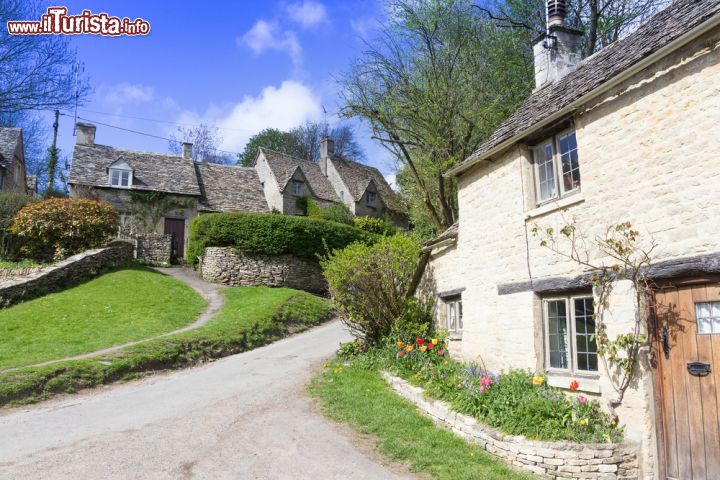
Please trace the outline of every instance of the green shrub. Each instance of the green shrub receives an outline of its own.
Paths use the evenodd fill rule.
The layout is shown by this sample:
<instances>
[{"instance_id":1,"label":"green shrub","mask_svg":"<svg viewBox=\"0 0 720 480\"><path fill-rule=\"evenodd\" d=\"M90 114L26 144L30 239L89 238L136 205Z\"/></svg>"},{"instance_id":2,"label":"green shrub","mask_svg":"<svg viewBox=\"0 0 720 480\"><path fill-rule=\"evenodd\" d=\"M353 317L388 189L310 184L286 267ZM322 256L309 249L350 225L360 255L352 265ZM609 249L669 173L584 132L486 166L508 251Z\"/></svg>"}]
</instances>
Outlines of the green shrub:
<instances>
[{"instance_id":1,"label":"green shrub","mask_svg":"<svg viewBox=\"0 0 720 480\"><path fill-rule=\"evenodd\" d=\"M385 219L365 216L363 217L357 217L353 219L354 226L368 232L380 235L391 235L395 233L396 229L390 222Z\"/></svg>"},{"instance_id":2,"label":"green shrub","mask_svg":"<svg viewBox=\"0 0 720 480\"><path fill-rule=\"evenodd\" d=\"M29 203L34 202L34 198L23 193L8 191L6 192L0 192L0 259L7 260L16 259L19 249L19 240L17 236L9 231L15 216L23 207Z\"/></svg>"},{"instance_id":3,"label":"green shrub","mask_svg":"<svg viewBox=\"0 0 720 480\"><path fill-rule=\"evenodd\" d=\"M344 320L354 334L362 339L365 347L377 344L391 332L397 321L405 316L414 301L406 298L408 288L411 282L420 253L420 245L409 236L404 234L400 234L390 237L383 237L374 245L355 243L342 250L333 251L329 256L320 262L335 306L343 315Z\"/></svg>"},{"instance_id":4,"label":"green shrub","mask_svg":"<svg viewBox=\"0 0 720 480\"><path fill-rule=\"evenodd\" d=\"M373 235L349 226L317 219L285 215L278 215L255 213L214 213L197 217L191 222L187 255L188 263L195 263L206 247L234 247L242 253L254 253L271 255L290 254L303 258L315 260L329 250L340 249L354 242L373 242L377 238Z\"/></svg>"},{"instance_id":5,"label":"green shrub","mask_svg":"<svg viewBox=\"0 0 720 480\"><path fill-rule=\"evenodd\" d=\"M119 220L118 214L113 207L105 203L87 199L52 198L24 206L16 215L10 230L19 237L23 244L20 251L36 259L59 259L91 249L103 246L117 231Z\"/></svg>"},{"instance_id":6,"label":"green shrub","mask_svg":"<svg viewBox=\"0 0 720 480\"><path fill-rule=\"evenodd\" d=\"M308 217L326 220L344 224L354 226L354 216L350 210L345 204L335 203L325 208L321 207L309 197L302 197L303 201L302 207L298 204L298 208L305 212Z\"/></svg>"}]
</instances>

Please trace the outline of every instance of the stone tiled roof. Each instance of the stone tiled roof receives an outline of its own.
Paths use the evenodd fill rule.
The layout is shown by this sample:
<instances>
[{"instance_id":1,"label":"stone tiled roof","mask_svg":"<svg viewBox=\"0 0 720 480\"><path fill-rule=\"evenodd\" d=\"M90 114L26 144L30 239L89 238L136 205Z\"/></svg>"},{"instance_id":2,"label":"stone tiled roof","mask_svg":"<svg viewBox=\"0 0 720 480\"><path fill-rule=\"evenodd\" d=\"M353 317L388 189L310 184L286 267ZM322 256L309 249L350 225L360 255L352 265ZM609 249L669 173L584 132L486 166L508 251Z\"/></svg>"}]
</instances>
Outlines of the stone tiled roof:
<instances>
[{"instance_id":1,"label":"stone tiled roof","mask_svg":"<svg viewBox=\"0 0 720 480\"><path fill-rule=\"evenodd\" d=\"M238 211L267 212L269 209L258 174L254 168L202 163L197 163L195 167L201 192L199 211Z\"/></svg>"},{"instance_id":2,"label":"stone tiled roof","mask_svg":"<svg viewBox=\"0 0 720 480\"><path fill-rule=\"evenodd\" d=\"M447 240L457 238L459 230L459 223L456 222L448 228L442 233L436 237L427 241L423 245L423 249L430 249L434 246L438 244Z\"/></svg>"},{"instance_id":3,"label":"stone tiled roof","mask_svg":"<svg viewBox=\"0 0 720 480\"><path fill-rule=\"evenodd\" d=\"M260 150L267 160L268 164L280 187L283 192L295 171L299 168L307 180L310 188L317 198L328 201L337 202L341 202L334 188L328 179L322 172L319 165L313 162L305 160L262 147L260 147Z\"/></svg>"},{"instance_id":4,"label":"stone tiled roof","mask_svg":"<svg viewBox=\"0 0 720 480\"><path fill-rule=\"evenodd\" d=\"M107 169L112 163L120 159L124 160L134 170L132 189L160 191L168 193L200 196L201 192L199 187L193 161L172 155L126 150L100 145L76 144L73 154L73 159L68 183L101 187L108 187L108 176Z\"/></svg>"},{"instance_id":5,"label":"stone tiled roof","mask_svg":"<svg viewBox=\"0 0 720 480\"><path fill-rule=\"evenodd\" d=\"M655 15L630 35L606 47L581 62L575 69L559 80L531 94L524 104L509 117L491 136L489 140L450 173L459 173L475 162L484 159L495 149L515 137L529 133L532 127L547 117L558 112L628 69L720 12L720 0L677 0Z\"/></svg>"},{"instance_id":6,"label":"stone tiled roof","mask_svg":"<svg viewBox=\"0 0 720 480\"><path fill-rule=\"evenodd\" d=\"M341 178L348 188L352 197L356 202L361 199L371 181L373 181L381 198L388 209L405 214L406 210L396 193L392 189L378 169L370 166L347 160L337 156L332 156L332 162Z\"/></svg>"},{"instance_id":7,"label":"stone tiled roof","mask_svg":"<svg viewBox=\"0 0 720 480\"><path fill-rule=\"evenodd\" d=\"M0 127L0 157L0 165L6 167L12 163L17 145L20 140L21 134L21 128L10 128Z\"/></svg>"}]
</instances>

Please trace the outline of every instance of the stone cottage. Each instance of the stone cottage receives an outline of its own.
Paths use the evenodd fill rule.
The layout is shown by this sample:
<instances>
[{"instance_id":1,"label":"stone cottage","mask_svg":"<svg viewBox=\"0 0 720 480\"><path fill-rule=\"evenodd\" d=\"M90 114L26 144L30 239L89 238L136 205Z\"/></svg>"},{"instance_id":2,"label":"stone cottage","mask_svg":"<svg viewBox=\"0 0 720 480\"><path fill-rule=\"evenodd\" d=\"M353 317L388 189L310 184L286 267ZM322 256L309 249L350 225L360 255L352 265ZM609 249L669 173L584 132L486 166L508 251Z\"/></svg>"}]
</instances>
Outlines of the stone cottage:
<instances>
[{"instance_id":1,"label":"stone cottage","mask_svg":"<svg viewBox=\"0 0 720 480\"><path fill-rule=\"evenodd\" d=\"M0 127L0 191L17 191L32 194L35 192L36 184L36 177L26 175L26 168L22 130L19 128L10 128Z\"/></svg>"},{"instance_id":2,"label":"stone cottage","mask_svg":"<svg viewBox=\"0 0 720 480\"><path fill-rule=\"evenodd\" d=\"M298 199L307 196L323 207L344 201L355 214L390 218L399 225L406 225L404 207L378 170L334 156L331 161L325 155L319 164L260 148L253 168L193 162L192 157L192 144L183 143L181 155L174 155L126 150L94 143L96 128L93 124L77 123L77 137L69 179L71 196L95 198L112 204L120 213L124 231L141 228L143 234L138 244L138 255L151 260L165 260L171 255L176 258L183 257L187 243L190 220L200 214L211 212L269 212L274 210L284 214L299 215L304 214L298 207ZM142 222L149 224L138 227L138 211L142 211L143 195L149 200L165 202L167 209L142 216ZM328 176L324 166L342 162L349 174ZM323 140L323 152L332 152L332 140Z\"/></svg>"},{"instance_id":3,"label":"stone cottage","mask_svg":"<svg viewBox=\"0 0 720 480\"><path fill-rule=\"evenodd\" d=\"M598 398L604 406L616 398L617 371L596 353L596 298L587 269L541 245L532 228L558 228L575 219L576 230L590 240L604 235L608 226L628 221L641 232L641 240L656 243L647 274L655 287L647 322L649 341L641 348L634 379L616 410L628 441L637 445L640 462L638 476L645 478L701 479L720 478L720 6L719 0L675 1L630 35L581 60L580 33L565 26L563 8L551 10L549 31L534 43L536 89L474 154L447 173L458 178L459 223L424 247L431 254L422 289L436 299L437 322L451 331L454 353L468 360L482 360L490 370L521 368L546 373L550 384L566 389L574 379L584 394ZM619 280L613 288L603 320L610 338L634 330L636 310L631 282ZM604 258L590 247L591 261ZM552 1L550 7L564 6L564 2Z\"/></svg>"}]
</instances>

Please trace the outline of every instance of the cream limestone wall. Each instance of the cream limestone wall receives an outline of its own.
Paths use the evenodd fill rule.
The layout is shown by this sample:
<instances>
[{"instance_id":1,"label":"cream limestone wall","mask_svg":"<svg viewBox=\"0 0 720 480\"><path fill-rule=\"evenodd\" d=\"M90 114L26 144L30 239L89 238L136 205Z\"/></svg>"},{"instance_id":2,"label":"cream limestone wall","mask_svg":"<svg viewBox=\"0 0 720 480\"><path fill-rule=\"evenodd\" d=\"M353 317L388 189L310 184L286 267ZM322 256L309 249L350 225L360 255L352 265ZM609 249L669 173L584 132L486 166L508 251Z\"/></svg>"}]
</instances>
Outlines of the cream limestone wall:
<instances>
[{"instance_id":1,"label":"cream limestone wall","mask_svg":"<svg viewBox=\"0 0 720 480\"><path fill-rule=\"evenodd\" d=\"M264 155L261 153L258 157L255 167L263 187L265 197L271 210L275 209L281 212L283 211L283 197L280 191L277 181L271 171Z\"/></svg>"},{"instance_id":2,"label":"cream limestone wall","mask_svg":"<svg viewBox=\"0 0 720 480\"><path fill-rule=\"evenodd\" d=\"M356 216L355 207L355 203L348 189L331 160L327 159L323 159L326 163L327 178L333 186L338 196L341 200L350 210Z\"/></svg>"},{"instance_id":3,"label":"cream limestone wall","mask_svg":"<svg viewBox=\"0 0 720 480\"><path fill-rule=\"evenodd\" d=\"M464 280L463 300L465 323L461 352L466 359L481 358L490 369L541 368L544 362L543 333L540 298L531 291L499 296L497 285L547 277L574 276L584 272L577 265L540 246L530 231L533 225L558 227L574 216L580 231L590 238L603 233L608 225L627 220L658 245L653 258L657 261L720 251L720 34L716 33L698 40L651 67L574 115L582 180L582 192L560 210L535 209L533 171L527 146L517 145L459 177L460 222L455 275ZM629 439L640 441L642 475L652 477L653 431L652 392L648 373L628 392L619 411ZM632 293L617 287L608 324L609 332L627 331L633 319ZM614 395L605 371L596 383L580 379L581 387L596 391L603 403Z\"/></svg>"}]
</instances>

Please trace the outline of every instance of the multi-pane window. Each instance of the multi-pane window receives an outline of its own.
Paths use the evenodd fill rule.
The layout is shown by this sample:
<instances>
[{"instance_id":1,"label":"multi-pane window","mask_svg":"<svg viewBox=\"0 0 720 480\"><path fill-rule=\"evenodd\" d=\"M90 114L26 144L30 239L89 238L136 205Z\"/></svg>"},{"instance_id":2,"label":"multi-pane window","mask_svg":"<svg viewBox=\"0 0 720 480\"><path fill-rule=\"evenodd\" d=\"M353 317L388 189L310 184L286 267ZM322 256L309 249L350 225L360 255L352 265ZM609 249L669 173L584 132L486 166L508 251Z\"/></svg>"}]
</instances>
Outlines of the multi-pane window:
<instances>
[{"instance_id":1,"label":"multi-pane window","mask_svg":"<svg viewBox=\"0 0 720 480\"><path fill-rule=\"evenodd\" d=\"M109 181L110 185L117 187L129 187L131 183L131 171L127 170L119 169L109 169Z\"/></svg>"},{"instance_id":2,"label":"multi-pane window","mask_svg":"<svg viewBox=\"0 0 720 480\"><path fill-rule=\"evenodd\" d=\"M292 194L296 196L302 196L303 194L303 181L294 180L293 179L291 189L292 187Z\"/></svg>"},{"instance_id":3,"label":"multi-pane window","mask_svg":"<svg viewBox=\"0 0 720 480\"><path fill-rule=\"evenodd\" d=\"M720 302L716 301L714 302L699 302L695 304L697 324L697 334L720 334Z\"/></svg>"},{"instance_id":4,"label":"multi-pane window","mask_svg":"<svg viewBox=\"0 0 720 480\"><path fill-rule=\"evenodd\" d=\"M538 203L543 203L576 191L580 188L580 176L579 159L575 132L571 131L549 139L533 149L536 177L536 193Z\"/></svg>"},{"instance_id":5,"label":"multi-pane window","mask_svg":"<svg viewBox=\"0 0 720 480\"><path fill-rule=\"evenodd\" d=\"M597 347L595 337L595 328L593 296L578 296L576 297L556 298L544 300L544 310L546 334L547 366L550 370L565 370L571 372L596 372L598 368Z\"/></svg>"},{"instance_id":6,"label":"multi-pane window","mask_svg":"<svg viewBox=\"0 0 720 480\"><path fill-rule=\"evenodd\" d=\"M372 192L366 192L366 204L369 206L373 206L375 205L376 197L376 193Z\"/></svg>"},{"instance_id":7,"label":"multi-pane window","mask_svg":"<svg viewBox=\"0 0 720 480\"><path fill-rule=\"evenodd\" d=\"M447 306L447 328L450 333L458 333L462 331L463 327L463 323L462 302L460 297L455 297L444 300Z\"/></svg>"}]
</instances>

